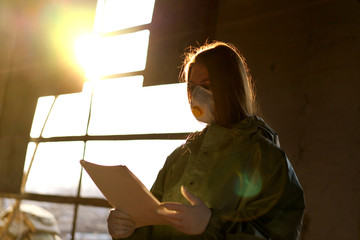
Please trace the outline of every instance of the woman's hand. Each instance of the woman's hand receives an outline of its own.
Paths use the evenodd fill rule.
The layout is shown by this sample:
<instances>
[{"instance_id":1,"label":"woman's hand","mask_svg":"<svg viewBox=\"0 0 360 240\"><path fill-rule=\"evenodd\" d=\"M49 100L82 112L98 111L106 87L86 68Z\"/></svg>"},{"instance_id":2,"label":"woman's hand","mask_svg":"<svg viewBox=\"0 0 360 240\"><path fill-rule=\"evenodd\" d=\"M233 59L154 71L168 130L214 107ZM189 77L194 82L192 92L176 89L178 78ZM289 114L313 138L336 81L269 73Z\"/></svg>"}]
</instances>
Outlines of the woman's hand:
<instances>
[{"instance_id":1,"label":"woman's hand","mask_svg":"<svg viewBox=\"0 0 360 240\"><path fill-rule=\"evenodd\" d=\"M175 229L186 234L193 235L200 234L204 232L208 224L211 215L211 211L205 204L202 200L193 195L183 186L181 186L181 191L183 195L192 205L187 205L179 203L173 203L169 202L161 203L161 208L157 211L161 215L171 223Z\"/></svg>"},{"instance_id":2,"label":"woman's hand","mask_svg":"<svg viewBox=\"0 0 360 240\"><path fill-rule=\"evenodd\" d=\"M123 212L119 211L121 210L112 209L109 215L107 220L108 224L108 230L110 235L114 238L126 238L130 236L134 233L135 227L135 223L131 220L129 216Z\"/></svg>"}]
</instances>

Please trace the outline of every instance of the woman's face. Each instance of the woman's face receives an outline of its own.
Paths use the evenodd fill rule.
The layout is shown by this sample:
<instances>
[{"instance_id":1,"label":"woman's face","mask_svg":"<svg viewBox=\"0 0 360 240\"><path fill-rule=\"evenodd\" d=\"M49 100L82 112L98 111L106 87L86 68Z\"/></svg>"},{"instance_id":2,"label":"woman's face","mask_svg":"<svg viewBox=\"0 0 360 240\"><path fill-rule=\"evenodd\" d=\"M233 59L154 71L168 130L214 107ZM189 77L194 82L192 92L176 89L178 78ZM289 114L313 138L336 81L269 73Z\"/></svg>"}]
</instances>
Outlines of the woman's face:
<instances>
[{"instance_id":1,"label":"woman's face","mask_svg":"<svg viewBox=\"0 0 360 240\"><path fill-rule=\"evenodd\" d=\"M209 74L207 68L206 69L205 65L201 64L197 63L199 64L194 64L191 66L191 70L190 75L188 81L188 93L190 98L191 98L191 94L193 90L196 86L200 86L206 89L211 91L210 87L210 83Z\"/></svg>"}]
</instances>

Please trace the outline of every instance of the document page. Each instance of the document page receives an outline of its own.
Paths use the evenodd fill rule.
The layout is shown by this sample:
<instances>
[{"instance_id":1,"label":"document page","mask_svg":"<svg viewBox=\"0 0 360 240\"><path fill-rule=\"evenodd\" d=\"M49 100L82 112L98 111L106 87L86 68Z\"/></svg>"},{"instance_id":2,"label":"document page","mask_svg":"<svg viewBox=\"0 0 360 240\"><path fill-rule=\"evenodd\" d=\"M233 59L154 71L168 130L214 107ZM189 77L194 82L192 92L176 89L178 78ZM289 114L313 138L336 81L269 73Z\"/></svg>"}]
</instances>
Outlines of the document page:
<instances>
[{"instance_id":1,"label":"document page","mask_svg":"<svg viewBox=\"0 0 360 240\"><path fill-rule=\"evenodd\" d=\"M156 209L158 208L160 203L135 175L125 166L121 165L111 166L104 166L91 163L81 159L80 163L86 171L111 205L116 209L123 211L131 217L138 227L149 225L164 225L168 224L166 220L156 213Z\"/></svg>"}]
</instances>

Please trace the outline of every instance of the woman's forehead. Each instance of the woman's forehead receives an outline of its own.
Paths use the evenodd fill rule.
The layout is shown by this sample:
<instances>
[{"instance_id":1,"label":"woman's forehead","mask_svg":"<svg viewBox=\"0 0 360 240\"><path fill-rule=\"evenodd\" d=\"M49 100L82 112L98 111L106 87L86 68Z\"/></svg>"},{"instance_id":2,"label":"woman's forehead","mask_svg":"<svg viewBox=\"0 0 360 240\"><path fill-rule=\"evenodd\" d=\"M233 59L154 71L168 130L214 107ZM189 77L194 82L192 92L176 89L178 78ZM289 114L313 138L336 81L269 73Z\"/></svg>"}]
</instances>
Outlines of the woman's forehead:
<instances>
[{"instance_id":1,"label":"woman's forehead","mask_svg":"<svg viewBox=\"0 0 360 240\"><path fill-rule=\"evenodd\" d=\"M191 65L190 77L189 75L189 81L194 82L199 82L208 81L209 79L209 74L207 69L205 65L198 63Z\"/></svg>"}]
</instances>

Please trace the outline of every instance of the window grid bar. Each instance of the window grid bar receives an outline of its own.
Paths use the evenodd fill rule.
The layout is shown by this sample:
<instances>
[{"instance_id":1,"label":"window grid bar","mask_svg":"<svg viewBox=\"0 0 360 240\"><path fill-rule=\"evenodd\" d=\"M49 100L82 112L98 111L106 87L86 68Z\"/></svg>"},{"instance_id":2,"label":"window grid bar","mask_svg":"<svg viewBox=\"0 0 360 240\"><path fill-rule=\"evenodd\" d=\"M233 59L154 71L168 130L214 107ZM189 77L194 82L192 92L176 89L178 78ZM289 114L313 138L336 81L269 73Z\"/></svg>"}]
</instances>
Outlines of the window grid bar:
<instances>
[{"instance_id":1,"label":"window grid bar","mask_svg":"<svg viewBox=\"0 0 360 240\"><path fill-rule=\"evenodd\" d=\"M119 30L114 31L112 32L100 33L100 36L104 37L108 37L121 35L131 33L133 33L144 30L149 30L151 33L151 25L149 24L143 24L145 25L141 25L127 28Z\"/></svg>"},{"instance_id":2,"label":"window grid bar","mask_svg":"<svg viewBox=\"0 0 360 240\"><path fill-rule=\"evenodd\" d=\"M75 204L89 206L102 207L111 208L112 207L108 202L106 199L96 198L73 197L69 196L51 195L45 194L23 193L21 194L9 193L0 193L0 197L3 198L11 198L19 200L30 200L34 201L47 202L65 204Z\"/></svg>"},{"instance_id":3,"label":"window grid bar","mask_svg":"<svg viewBox=\"0 0 360 240\"><path fill-rule=\"evenodd\" d=\"M76 226L78 213L79 203L75 203L74 209L73 222L71 235L72 239L75 239ZM91 116L92 107L93 99L93 91L92 89L91 93L89 110L88 115L88 119L86 129L86 134L87 136L88 132ZM79 180L76 198L79 200L81 198L80 195L82 184L83 167L81 167L80 172ZM86 145L86 141L84 141L84 143L83 154L82 159L85 159Z\"/></svg>"},{"instance_id":4,"label":"window grid bar","mask_svg":"<svg viewBox=\"0 0 360 240\"><path fill-rule=\"evenodd\" d=\"M190 133L186 132L187 133L174 133L145 134L123 135L95 135L89 136L91 135L77 136L64 136L60 137L42 138L44 137L36 138L30 138L30 141L39 143L42 142L49 142L72 141L80 141L103 140L179 140L186 139Z\"/></svg>"},{"instance_id":5,"label":"window grid bar","mask_svg":"<svg viewBox=\"0 0 360 240\"><path fill-rule=\"evenodd\" d=\"M118 78L134 76L143 75L145 74L145 71L143 70L141 71L136 71L132 72L120 73L108 75L104 75L100 77L100 80L109 79Z\"/></svg>"}]
</instances>

